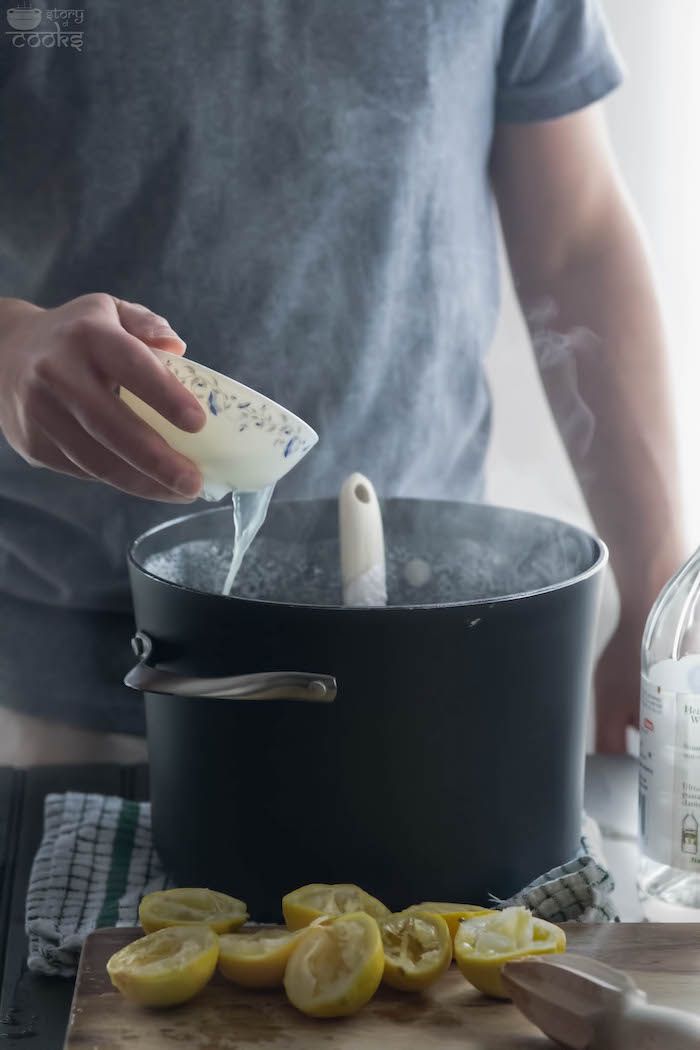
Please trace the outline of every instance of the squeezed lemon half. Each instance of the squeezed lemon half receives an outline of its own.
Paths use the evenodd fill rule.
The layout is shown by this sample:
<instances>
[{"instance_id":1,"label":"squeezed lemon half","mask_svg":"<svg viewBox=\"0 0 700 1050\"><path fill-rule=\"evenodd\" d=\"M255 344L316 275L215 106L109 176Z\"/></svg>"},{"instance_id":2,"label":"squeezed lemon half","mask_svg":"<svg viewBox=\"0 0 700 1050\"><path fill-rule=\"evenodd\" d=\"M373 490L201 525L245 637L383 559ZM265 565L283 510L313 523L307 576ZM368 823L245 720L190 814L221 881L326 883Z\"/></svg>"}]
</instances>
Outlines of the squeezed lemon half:
<instances>
[{"instance_id":1,"label":"squeezed lemon half","mask_svg":"<svg viewBox=\"0 0 700 1050\"><path fill-rule=\"evenodd\" d=\"M394 914L380 921L379 926L382 939L385 959L383 979L385 983L397 989L410 991L424 988L438 979L450 965L452 958L452 941L447 923L442 916L414 909Z\"/></svg>"},{"instance_id":2,"label":"squeezed lemon half","mask_svg":"<svg viewBox=\"0 0 700 1050\"><path fill-rule=\"evenodd\" d=\"M389 915L390 911L386 906L356 885L350 884L309 884L293 891L284 896L282 900L282 908L285 921L290 930L297 930L310 925L313 920L325 915L333 916L362 911L378 920Z\"/></svg>"},{"instance_id":3,"label":"squeezed lemon half","mask_svg":"<svg viewBox=\"0 0 700 1050\"><path fill-rule=\"evenodd\" d=\"M327 923L311 927L302 933L289 958L284 979L285 991L291 1003L305 1014L317 1017L335 1017L353 1014L369 1001L380 984L384 968L384 955L381 936L376 920L364 912L356 912L340 916Z\"/></svg>"},{"instance_id":4,"label":"squeezed lemon half","mask_svg":"<svg viewBox=\"0 0 700 1050\"><path fill-rule=\"evenodd\" d=\"M475 905L446 902L423 902L410 907L407 911L416 910L441 915L447 923L451 938L453 940L461 919L489 913L493 910Z\"/></svg>"},{"instance_id":5,"label":"squeezed lemon half","mask_svg":"<svg viewBox=\"0 0 700 1050\"><path fill-rule=\"evenodd\" d=\"M302 933L278 928L263 929L222 935L220 939L219 970L228 979L242 986L254 988L269 988L282 986L286 967L291 953Z\"/></svg>"},{"instance_id":6,"label":"squeezed lemon half","mask_svg":"<svg viewBox=\"0 0 700 1050\"><path fill-rule=\"evenodd\" d=\"M200 992L214 974L219 953L218 936L209 927L188 925L170 927L148 935L133 942L114 954L106 965L111 982L127 998L143 1006L173 1006L187 1001Z\"/></svg>"},{"instance_id":7,"label":"squeezed lemon half","mask_svg":"<svg viewBox=\"0 0 700 1050\"><path fill-rule=\"evenodd\" d=\"M566 936L561 928L545 920L534 917L528 909L520 906L466 919L460 922L454 941L454 954L460 970L470 983L485 994L499 998L509 998L501 980L500 969L505 962L530 955L564 952L566 945Z\"/></svg>"},{"instance_id":8,"label":"squeezed lemon half","mask_svg":"<svg viewBox=\"0 0 700 1050\"><path fill-rule=\"evenodd\" d=\"M178 925L207 925L216 933L226 933L242 925L247 920L248 915L245 903L224 893L200 888L177 888L148 894L142 900L139 907L139 920L147 934L168 927Z\"/></svg>"}]
</instances>

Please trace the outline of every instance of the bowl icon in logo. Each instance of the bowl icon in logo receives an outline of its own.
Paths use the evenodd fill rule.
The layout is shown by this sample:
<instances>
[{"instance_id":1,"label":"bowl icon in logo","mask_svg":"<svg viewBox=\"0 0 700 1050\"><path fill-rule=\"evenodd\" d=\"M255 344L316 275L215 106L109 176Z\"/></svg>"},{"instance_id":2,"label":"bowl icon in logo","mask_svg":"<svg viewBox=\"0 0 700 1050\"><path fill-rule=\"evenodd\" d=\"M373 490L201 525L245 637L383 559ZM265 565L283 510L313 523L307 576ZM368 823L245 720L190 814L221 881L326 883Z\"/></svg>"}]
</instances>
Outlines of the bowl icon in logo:
<instances>
[{"instance_id":1,"label":"bowl icon in logo","mask_svg":"<svg viewBox=\"0 0 700 1050\"><path fill-rule=\"evenodd\" d=\"M25 9L13 8L7 10L6 15L9 25L14 29L20 31L25 31L35 29L41 21L42 13L41 9Z\"/></svg>"}]
</instances>

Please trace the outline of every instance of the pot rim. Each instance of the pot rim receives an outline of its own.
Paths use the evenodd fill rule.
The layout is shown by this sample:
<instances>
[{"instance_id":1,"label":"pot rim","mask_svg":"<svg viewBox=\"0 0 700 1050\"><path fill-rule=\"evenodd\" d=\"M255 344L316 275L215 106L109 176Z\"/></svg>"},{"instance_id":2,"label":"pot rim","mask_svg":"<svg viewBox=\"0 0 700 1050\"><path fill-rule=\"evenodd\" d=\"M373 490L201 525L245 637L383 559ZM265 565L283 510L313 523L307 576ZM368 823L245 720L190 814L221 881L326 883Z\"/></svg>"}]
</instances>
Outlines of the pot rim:
<instances>
[{"instance_id":1,"label":"pot rim","mask_svg":"<svg viewBox=\"0 0 700 1050\"><path fill-rule=\"evenodd\" d=\"M466 501L432 499L428 500L408 497L386 497L387 501L394 499L404 502L461 504L466 507L479 506L532 519L557 523L565 526L590 540L598 551L597 557L587 569L565 580L539 588L510 594L452 602L439 602L376 606L349 606L341 604L323 604L303 603L254 598L233 594L226 595L201 590L165 579L147 570L136 558L135 553L138 546L157 533L191 519L220 513L229 507L217 506L191 514L184 514L151 527L130 542L127 549L127 561L138 572L162 585L193 594L254 605L293 608L322 612L341 612L347 615L392 614L408 611L414 611L492 606L546 595L581 584L604 569L609 559L608 547L600 537L584 528L550 516L531 511L494 504L475 503ZM288 500L284 502L309 502L304 500Z\"/></svg>"}]
</instances>

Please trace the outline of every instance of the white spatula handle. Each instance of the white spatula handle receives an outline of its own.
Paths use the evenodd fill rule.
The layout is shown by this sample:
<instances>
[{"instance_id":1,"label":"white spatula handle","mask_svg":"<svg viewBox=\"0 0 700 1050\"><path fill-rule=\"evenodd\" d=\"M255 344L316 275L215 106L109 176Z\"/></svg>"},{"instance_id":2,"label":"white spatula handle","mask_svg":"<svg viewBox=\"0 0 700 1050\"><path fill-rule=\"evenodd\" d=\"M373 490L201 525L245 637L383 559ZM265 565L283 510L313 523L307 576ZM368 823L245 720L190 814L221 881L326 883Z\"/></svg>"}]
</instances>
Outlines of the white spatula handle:
<instances>
[{"instance_id":1,"label":"white spatula handle","mask_svg":"<svg viewBox=\"0 0 700 1050\"><path fill-rule=\"evenodd\" d=\"M600 1050L700 1050L700 1016L681 1010L639 1002L630 1002L629 1006L612 1023L608 1032L608 1040L600 1043Z\"/></svg>"},{"instance_id":2,"label":"white spatula handle","mask_svg":"<svg viewBox=\"0 0 700 1050\"><path fill-rule=\"evenodd\" d=\"M350 605L386 605L386 578L384 540L381 512L378 499L372 483L363 474L353 473L344 483L339 494L339 526L341 563L344 603Z\"/></svg>"}]
</instances>

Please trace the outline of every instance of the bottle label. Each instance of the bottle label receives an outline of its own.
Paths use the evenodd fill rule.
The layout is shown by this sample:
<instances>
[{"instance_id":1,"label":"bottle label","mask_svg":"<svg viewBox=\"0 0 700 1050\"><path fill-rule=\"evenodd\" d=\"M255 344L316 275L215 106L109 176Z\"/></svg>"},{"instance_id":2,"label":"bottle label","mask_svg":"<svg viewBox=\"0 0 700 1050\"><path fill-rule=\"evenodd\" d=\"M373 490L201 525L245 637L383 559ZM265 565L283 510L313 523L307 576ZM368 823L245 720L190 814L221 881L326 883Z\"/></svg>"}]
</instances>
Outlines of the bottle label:
<instances>
[{"instance_id":1,"label":"bottle label","mask_svg":"<svg viewBox=\"0 0 700 1050\"><path fill-rule=\"evenodd\" d=\"M656 686L643 675L641 688L639 798L640 838L642 851L655 861L678 869L700 871L700 694L679 693Z\"/></svg>"}]
</instances>

